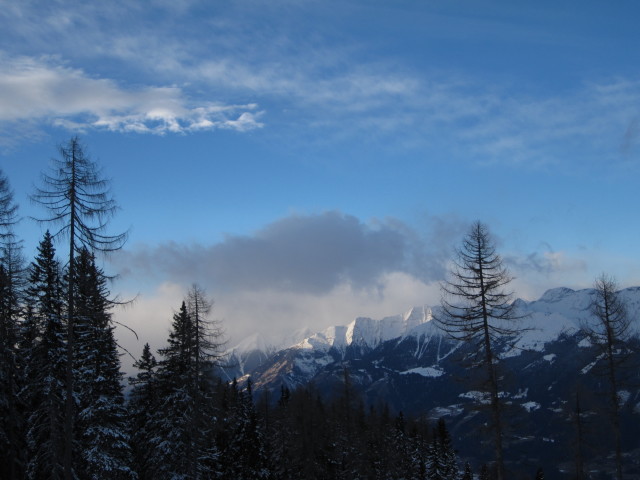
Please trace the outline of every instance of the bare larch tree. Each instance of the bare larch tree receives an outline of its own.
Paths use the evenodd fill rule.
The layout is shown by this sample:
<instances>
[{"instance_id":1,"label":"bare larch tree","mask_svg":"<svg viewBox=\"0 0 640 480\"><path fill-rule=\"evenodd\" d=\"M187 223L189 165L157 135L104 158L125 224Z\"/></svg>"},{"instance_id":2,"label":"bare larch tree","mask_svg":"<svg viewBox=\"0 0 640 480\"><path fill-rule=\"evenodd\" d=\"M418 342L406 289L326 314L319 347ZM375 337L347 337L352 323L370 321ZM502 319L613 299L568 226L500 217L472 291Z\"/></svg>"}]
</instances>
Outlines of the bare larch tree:
<instances>
[{"instance_id":1,"label":"bare larch tree","mask_svg":"<svg viewBox=\"0 0 640 480\"><path fill-rule=\"evenodd\" d=\"M628 342L631 337L631 323L624 303L617 292L618 286L615 280L607 274L603 274L596 279L594 286L595 290L594 300L591 305L592 317L591 321L584 323L582 327L593 344L600 350L601 368L594 370L605 376L608 386L608 393L612 427L614 432L616 477L618 480L622 480L622 459L619 410L621 405L619 396L623 370L627 368L626 363L630 357L629 353Z\"/></svg>"},{"instance_id":2,"label":"bare larch tree","mask_svg":"<svg viewBox=\"0 0 640 480\"><path fill-rule=\"evenodd\" d=\"M67 289L67 358L65 416L64 432L65 440L64 467L66 480L73 479L73 424L74 412L73 389L74 324L74 295L76 279L75 257L85 248L91 252L110 252L120 249L126 240L127 233L112 235L106 233L108 223L118 208L110 192L110 182L102 176L102 172L85 152L85 148L77 137L73 137L66 144L59 147L60 158L53 160L51 171L42 175L42 186L36 188L35 192L31 197L32 201L44 207L50 214L49 218L35 219L41 222L52 223L60 227L53 236L56 239L62 238L68 240Z\"/></svg>"},{"instance_id":3,"label":"bare larch tree","mask_svg":"<svg viewBox=\"0 0 640 480\"><path fill-rule=\"evenodd\" d=\"M472 347L474 355L474 365L481 369L487 394L490 399L497 479L504 480L505 476L503 449L503 407L500 395L500 379L497 372L498 358L495 351L495 345L498 340L516 335L520 332L515 321L521 318L515 311L511 292L506 290L512 279L502 262L501 258L496 252L495 244L486 225L480 222L474 222L458 249L447 279L441 285L442 294L441 303L443 314L436 317L437 324L453 339L464 342Z\"/></svg>"}]
</instances>

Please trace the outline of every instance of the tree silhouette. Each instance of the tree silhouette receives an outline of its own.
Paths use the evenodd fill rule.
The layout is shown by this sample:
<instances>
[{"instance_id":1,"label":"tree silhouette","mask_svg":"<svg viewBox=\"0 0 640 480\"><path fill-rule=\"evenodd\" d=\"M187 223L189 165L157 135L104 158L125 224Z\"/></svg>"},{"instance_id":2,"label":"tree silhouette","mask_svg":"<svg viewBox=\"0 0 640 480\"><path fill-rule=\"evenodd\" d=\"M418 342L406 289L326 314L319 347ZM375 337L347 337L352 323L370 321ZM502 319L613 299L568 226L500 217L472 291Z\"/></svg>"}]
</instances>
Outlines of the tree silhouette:
<instances>
[{"instance_id":1,"label":"tree silhouette","mask_svg":"<svg viewBox=\"0 0 640 480\"><path fill-rule=\"evenodd\" d=\"M42 206L49 212L50 216L37 221L58 225L59 229L52 235L56 239L65 237L68 241L67 287L67 312L66 391L64 431L65 437L64 463L66 480L71 480L74 476L73 471L74 409L73 389L74 379L73 375L75 304L74 293L76 289L76 256L86 249L90 252L109 252L121 249L126 239L127 233L112 235L106 233L108 222L118 208L110 193L108 180L104 179L100 169L89 157L77 137L72 137L67 144L59 147L60 158L53 160L51 172L41 176L42 184L31 197L32 201Z\"/></svg>"},{"instance_id":2,"label":"tree silhouette","mask_svg":"<svg viewBox=\"0 0 640 480\"><path fill-rule=\"evenodd\" d=\"M595 297L591 307L593 318L591 322L585 323L583 327L592 343L598 348L603 364L600 370L607 380L610 407L611 421L614 433L616 476L618 480L622 480L622 455L619 412L620 406L619 396L621 380L621 371L629 357L627 342L631 338L630 323L625 304L617 293L617 284L612 277L603 274L595 280Z\"/></svg>"},{"instance_id":3,"label":"tree silhouette","mask_svg":"<svg viewBox=\"0 0 640 480\"><path fill-rule=\"evenodd\" d=\"M472 347L475 360L474 365L483 368L486 388L490 401L497 473L497 480L504 480L503 435L503 406L499 394L499 379L496 366L498 359L495 353L495 342L506 336L514 336L520 332L515 323L520 317L515 312L511 293L505 290L512 279L503 264L487 227L480 222L475 222L463 240L448 277L442 284L442 297L441 302L443 314L435 320L451 338L467 343Z\"/></svg>"}]
</instances>

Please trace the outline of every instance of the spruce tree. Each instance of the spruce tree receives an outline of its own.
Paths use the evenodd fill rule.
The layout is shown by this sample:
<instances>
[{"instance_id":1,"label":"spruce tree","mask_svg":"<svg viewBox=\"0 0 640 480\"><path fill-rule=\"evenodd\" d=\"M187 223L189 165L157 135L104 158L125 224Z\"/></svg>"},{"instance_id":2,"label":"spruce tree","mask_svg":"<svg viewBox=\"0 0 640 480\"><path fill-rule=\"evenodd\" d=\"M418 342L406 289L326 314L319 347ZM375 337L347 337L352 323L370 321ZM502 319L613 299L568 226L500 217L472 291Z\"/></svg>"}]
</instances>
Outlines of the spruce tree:
<instances>
[{"instance_id":1,"label":"spruce tree","mask_svg":"<svg viewBox=\"0 0 640 480\"><path fill-rule=\"evenodd\" d=\"M452 445L451 438L445 424L444 419L440 418L435 429L432 443L429 452L429 464L426 477L430 480L456 480L457 476L457 460L455 452Z\"/></svg>"},{"instance_id":2,"label":"spruce tree","mask_svg":"<svg viewBox=\"0 0 640 480\"><path fill-rule=\"evenodd\" d=\"M81 454L78 459L76 470L83 478L94 478L131 479L137 477L131 469L132 459L127 426L127 416L121 382L120 361L111 320L109 294L104 273L96 266L94 257L87 249L83 249L76 260L77 275L76 280L76 345L74 363L77 381L75 387L78 403L77 437L79 441Z\"/></svg>"},{"instance_id":3,"label":"spruce tree","mask_svg":"<svg viewBox=\"0 0 640 480\"><path fill-rule=\"evenodd\" d=\"M464 471L461 480L473 480L473 475L470 464L467 462L465 462Z\"/></svg>"},{"instance_id":4,"label":"spruce tree","mask_svg":"<svg viewBox=\"0 0 640 480\"><path fill-rule=\"evenodd\" d=\"M256 480L268 478L269 472L264 435L258 420L252 397L252 386L249 378L246 389L239 390L236 382L232 383L230 400L232 401L228 423L231 428L228 445L221 453L225 458L223 475L227 478L247 480Z\"/></svg>"},{"instance_id":5,"label":"spruce tree","mask_svg":"<svg viewBox=\"0 0 640 480\"><path fill-rule=\"evenodd\" d=\"M220 356L221 332L216 323L207 318L211 306L200 288L193 286L179 311L174 316L167 346L159 351L161 358L157 371L157 385L160 401L151 421L153 454L151 462L160 477L197 479L211 477L218 461L218 452L214 443L215 414L212 397L213 383L209 377Z\"/></svg>"},{"instance_id":6,"label":"spruce tree","mask_svg":"<svg viewBox=\"0 0 640 480\"><path fill-rule=\"evenodd\" d=\"M14 227L18 221L17 212L18 207L13 198L13 192L5 175L0 170L0 478L19 478L24 470L24 420L18 396L22 383L19 353L17 346L19 339L19 322L22 306L23 272L24 274L20 242L15 238Z\"/></svg>"},{"instance_id":7,"label":"spruce tree","mask_svg":"<svg viewBox=\"0 0 640 480\"><path fill-rule=\"evenodd\" d=\"M479 476L479 480L491 480L491 475L490 470L487 464L483 464L481 468Z\"/></svg>"},{"instance_id":8,"label":"spruce tree","mask_svg":"<svg viewBox=\"0 0 640 480\"><path fill-rule=\"evenodd\" d=\"M128 408L131 444L133 452L134 467L141 480L152 479L153 467L151 463L151 454L153 430L152 423L153 413L158 403L158 396L156 376L157 360L151 352L150 345L145 343L141 357L133 365L138 371L138 375L129 378L129 384L133 387L129 396Z\"/></svg>"},{"instance_id":9,"label":"spruce tree","mask_svg":"<svg viewBox=\"0 0 640 480\"><path fill-rule=\"evenodd\" d=\"M29 286L27 290L28 315L23 326L23 349L28 359L26 366L25 376L28 382L22 394L28 413L28 444L29 460L27 468L29 478L50 478L54 480L60 480L65 477L62 461L64 454L64 438L63 433L64 417L66 366L65 361L66 343L64 322L62 283L59 263L56 259L51 235L47 231L38 247L38 255L29 268Z\"/></svg>"}]
</instances>

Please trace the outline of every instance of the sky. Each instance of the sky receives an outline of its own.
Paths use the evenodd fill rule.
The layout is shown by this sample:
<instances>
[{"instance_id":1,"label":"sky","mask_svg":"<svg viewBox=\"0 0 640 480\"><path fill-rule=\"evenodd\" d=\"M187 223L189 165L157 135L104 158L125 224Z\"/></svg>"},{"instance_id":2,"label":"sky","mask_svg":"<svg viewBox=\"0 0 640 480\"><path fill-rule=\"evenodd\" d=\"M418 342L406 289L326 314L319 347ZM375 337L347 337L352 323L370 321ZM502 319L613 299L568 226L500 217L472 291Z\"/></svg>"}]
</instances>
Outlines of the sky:
<instances>
[{"instance_id":1,"label":"sky","mask_svg":"<svg viewBox=\"0 0 640 480\"><path fill-rule=\"evenodd\" d=\"M160 349L167 336L169 323L189 286L197 282L215 302L211 317L222 323L230 344L255 331L271 334L347 323L357 316L381 317L401 313L416 305L436 305L451 256L474 220L486 223L512 276L515 296L533 300L552 287L586 288L603 272L614 275L621 287L640 285L638 201L640 165L640 4L633 1L607 2L407 0L334 0L86 2L5 0L0 11L0 167L13 188L23 221L16 228L30 260L45 228L29 219L47 214L28 200L63 144L76 135L109 180L120 209L109 225L111 233L130 232L126 247L103 261L106 272L116 275L111 292L134 303L113 313L116 319L138 331L139 341L120 328L121 341L138 356L145 341Z\"/></svg>"}]
</instances>

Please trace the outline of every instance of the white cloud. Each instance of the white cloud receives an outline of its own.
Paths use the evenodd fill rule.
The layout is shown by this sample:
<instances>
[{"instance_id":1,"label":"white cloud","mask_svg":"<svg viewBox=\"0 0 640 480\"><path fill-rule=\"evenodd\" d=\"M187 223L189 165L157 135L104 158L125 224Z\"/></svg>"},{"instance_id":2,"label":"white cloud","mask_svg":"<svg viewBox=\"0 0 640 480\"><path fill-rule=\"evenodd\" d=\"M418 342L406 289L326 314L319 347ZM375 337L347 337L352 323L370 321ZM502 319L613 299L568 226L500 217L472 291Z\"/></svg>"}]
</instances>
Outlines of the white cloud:
<instances>
[{"instance_id":1,"label":"white cloud","mask_svg":"<svg viewBox=\"0 0 640 480\"><path fill-rule=\"evenodd\" d=\"M393 150L405 145L456 159L488 163L527 165L571 163L572 158L602 163L634 151L640 100L640 82L620 77L576 84L560 94L549 92L528 93L516 80L510 85L463 70L416 69L411 62L389 55L373 55L372 45L348 35L331 38L331 25L322 22L307 33L309 12L327 13L321 4L292 4L284 8L240 2L222 11L190 8L199 2L182 4L176 10L164 1L142 7L114 1L107 6L79 5L63 2L10 2L0 19L15 48L32 55L54 51L87 70L68 68L55 59L24 57L0 63L14 74L4 73L0 81L3 115L11 120L36 118L74 129L104 128L109 130L148 133L185 132L220 128L247 131L263 126L256 101L269 106L282 129L273 129L271 135L285 137L291 148L322 148L345 140L374 139ZM504 35L542 35L547 42L547 32L514 30L512 25L482 21L432 15L425 17L434 24L436 37L451 35L440 23L459 29ZM182 86L126 88L110 79L126 76L144 85L153 82ZM231 103L229 110L217 110L215 104L192 100L212 90L221 101ZM49 38L58 38L54 46L48 45ZM148 21L150 8L155 21Z\"/></svg>"},{"instance_id":2,"label":"white cloud","mask_svg":"<svg viewBox=\"0 0 640 480\"><path fill-rule=\"evenodd\" d=\"M149 343L154 353L160 348L164 347L170 331L173 313L178 310L185 295L185 290L179 285L169 282L165 282L156 286L154 290L147 294L142 294L137 297L134 302L128 305L114 309L113 314L114 320L122 325L116 325L116 333L119 345L135 358L139 358L145 343ZM134 371L131 366L134 360L127 355L122 358L122 363L126 372ZM133 298L133 296L125 293L121 298ZM133 333L129 329L134 330L139 338Z\"/></svg>"},{"instance_id":3,"label":"white cloud","mask_svg":"<svg viewBox=\"0 0 640 480\"><path fill-rule=\"evenodd\" d=\"M17 122L29 122L37 120L74 130L103 129L111 131L160 134L171 133L182 133L199 130L228 129L246 131L263 126L258 120L261 114L256 104L236 105L223 105L208 101L197 102L187 99L179 87L146 87L134 89L121 86L109 79L91 77L81 70L66 66L57 58L10 57L3 54L0 58L0 103L4 106L0 112L0 128L7 129Z\"/></svg>"},{"instance_id":4,"label":"white cloud","mask_svg":"<svg viewBox=\"0 0 640 480\"><path fill-rule=\"evenodd\" d=\"M364 289L355 289L347 283L336 285L331 291L321 294L302 293L270 289L233 291L222 293L210 290L206 292L215 303L209 319L221 322L222 327L231 343L257 331L275 338L305 327L317 332L331 325L346 325L358 316L368 316L376 318L403 313L414 306L435 305L439 302L439 287L437 283L426 284L407 274L395 272L385 275L376 288ZM131 306L115 312L114 318L137 332L139 340L126 328L118 327L117 334L120 342L134 357L139 357L144 343L149 343L154 351L165 346L173 314L179 308L185 292L183 287L166 281L149 294L140 296ZM129 357L122 362L126 366L132 362Z\"/></svg>"}]
</instances>

